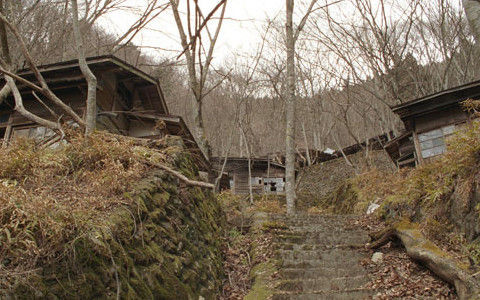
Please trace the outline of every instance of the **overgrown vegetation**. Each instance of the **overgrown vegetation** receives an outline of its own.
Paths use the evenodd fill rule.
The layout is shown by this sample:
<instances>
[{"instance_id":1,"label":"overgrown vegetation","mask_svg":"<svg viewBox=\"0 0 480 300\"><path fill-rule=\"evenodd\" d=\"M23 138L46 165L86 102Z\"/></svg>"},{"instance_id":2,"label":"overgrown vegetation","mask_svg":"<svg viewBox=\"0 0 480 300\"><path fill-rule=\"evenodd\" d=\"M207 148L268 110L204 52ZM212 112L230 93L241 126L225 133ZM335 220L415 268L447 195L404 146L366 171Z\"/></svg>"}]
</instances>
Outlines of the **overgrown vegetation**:
<instances>
[{"instance_id":1,"label":"overgrown vegetation","mask_svg":"<svg viewBox=\"0 0 480 300\"><path fill-rule=\"evenodd\" d=\"M276 269L276 262L273 258L274 256L272 243L273 239L271 232L277 228L278 224L260 221L258 214L267 213L285 213L285 206L281 205L277 196L258 196L254 206L249 206L248 197L233 194L229 192L223 192L217 196L226 214L229 230L225 237L224 249L225 259L224 267L226 276L222 293L220 299L266 299L272 289L268 286Z\"/></svg>"},{"instance_id":2,"label":"overgrown vegetation","mask_svg":"<svg viewBox=\"0 0 480 300\"><path fill-rule=\"evenodd\" d=\"M374 169L350 180L352 193L356 195L355 212L365 212L370 203L380 203L377 215L388 222L405 219L419 223L423 231L429 238L441 245L444 249L463 254L469 261L472 266L478 267L480 259L479 243L480 231L479 225L480 215L479 207L480 201L479 193L480 184L480 127L478 121L474 121L448 139L448 152L429 163L413 169L402 170L394 174L388 174Z\"/></svg>"},{"instance_id":3,"label":"overgrown vegetation","mask_svg":"<svg viewBox=\"0 0 480 300\"><path fill-rule=\"evenodd\" d=\"M120 296L147 299L155 295L168 298L172 293L185 296L212 295L219 287L221 272L220 233L223 229L222 212L211 192L178 184L178 179L149 166L151 162L170 165L191 179L197 176L197 169L183 149L180 138L168 137L149 145L133 139L101 133L96 133L87 138L74 134L69 137L69 143L55 149L38 148L33 141L19 140L0 153L0 259L0 295L22 295L26 297L67 297L82 298Z\"/></svg>"}]
</instances>

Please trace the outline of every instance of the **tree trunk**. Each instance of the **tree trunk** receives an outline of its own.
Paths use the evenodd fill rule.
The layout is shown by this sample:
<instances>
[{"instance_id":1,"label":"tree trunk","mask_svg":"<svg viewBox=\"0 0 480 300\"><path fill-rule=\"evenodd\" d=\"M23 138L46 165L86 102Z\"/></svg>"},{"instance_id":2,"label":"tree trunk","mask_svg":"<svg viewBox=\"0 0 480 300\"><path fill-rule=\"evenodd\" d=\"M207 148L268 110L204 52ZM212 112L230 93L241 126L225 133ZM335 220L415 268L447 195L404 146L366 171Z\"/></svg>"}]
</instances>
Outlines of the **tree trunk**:
<instances>
[{"instance_id":1,"label":"tree trunk","mask_svg":"<svg viewBox=\"0 0 480 300\"><path fill-rule=\"evenodd\" d=\"M207 159L210 159L211 155L211 151L206 135L203 119L202 113L203 109L203 105L202 101L195 100L195 104L196 102L196 108L195 106L193 110L194 116L194 122L195 126L194 130L196 139L197 137L197 142L201 151L202 151Z\"/></svg>"},{"instance_id":2,"label":"tree trunk","mask_svg":"<svg viewBox=\"0 0 480 300\"><path fill-rule=\"evenodd\" d=\"M469 23L470 28L477 44L480 43L480 1L476 0L462 0L464 9Z\"/></svg>"},{"instance_id":3,"label":"tree trunk","mask_svg":"<svg viewBox=\"0 0 480 300\"><path fill-rule=\"evenodd\" d=\"M295 183L295 112L296 106L295 91L296 87L295 68L295 43L293 27L293 18L294 0L286 0L286 34L287 68L288 93L286 99L286 170L286 191L287 213L288 215L295 214L295 204L296 200Z\"/></svg>"},{"instance_id":4,"label":"tree trunk","mask_svg":"<svg viewBox=\"0 0 480 300\"><path fill-rule=\"evenodd\" d=\"M242 126L241 128L240 126L242 135L245 141L245 145L248 157L248 163L249 191L249 196L250 204L253 204L254 202L253 192L252 183L252 177L251 160L252 154L251 156L250 146L248 142L247 141L246 135L244 130Z\"/></svg>"},{"instance_id":5,"label":"tree trunk","mask_svg":"<svg viewBox=\"0 0 480 300\"><path fill-rule=\"evenodd\" d=\"M29 120L42 126L49 128L53 130L63 138L63 133L62 129L59 124L40 117L26 110L23 104L23 100L21 95L13 79L8 76L4 76L9 87L13 94L15 102L15 110L23 116Z\"/></svg>"},{"instance_id":6,"label":"tree trunk","mask_svg":"<svg viewBox=\"0 0 480 300\"><path fill-rule=\"evenodd\" d=\"M5 23L2 21L0 21L0 33L1 53L2 57L7 64L11 67L11 59L8 41L8 37L7 35ZM11 88L8 84L4 84L6 85L0 90L0 104L9 96L11 92ZM4 14L4 5L3 0L0 0L0 13Z\"/></svg>"},{"instance_id":7,"label":"tree trunk","mask_svg":"<svg viewBox=\"0 0 480 300\"><path fill-rule=\"evenodd\" d=\"M72 0L72 22L74 34L76 48L80 67L81 71L85 78L87 82L88 89L87 93L86 110L86 115L85 124L86 122L85 134L88 135L92 133L95 129L96 125L96 121L97 109L96 98L97 80L95 76L89 67L86 60L83 39L81 35L79 26L78 17L78 7L77 0Z\"/></svg>"},{"instance_id":8,"label":"tree trunk","mask_svg":"<svg viewBox=\"0 0 480 300\"><path fill-rule=\"evenodd\" d=\"M306 151L306 157L308 166L311 166L312 164L311 155L310 157L309 147L308 138L306 133L305 124L306 123L302 122L302 130L304 138L304 140Z\"/></svg>"},{"instance_id":9,"label":"tree trunk","mask_svg":"<svg viewBox=\"0 0 480 300\"><path fill-rule=\"evenodd\" d=\"M454 286L460 299L478 299L480 291L480 285L472 275L467 272L465 267L453 257L425 238L419 229L413 224L406 221L402 221L385 230L370 235L373 241L366 246L371 249L376 249L384 245L393 239L398 239L404 246L408 255L413 259L419 262L430 270L443 280Z\"/></svg>"}]
</instances>

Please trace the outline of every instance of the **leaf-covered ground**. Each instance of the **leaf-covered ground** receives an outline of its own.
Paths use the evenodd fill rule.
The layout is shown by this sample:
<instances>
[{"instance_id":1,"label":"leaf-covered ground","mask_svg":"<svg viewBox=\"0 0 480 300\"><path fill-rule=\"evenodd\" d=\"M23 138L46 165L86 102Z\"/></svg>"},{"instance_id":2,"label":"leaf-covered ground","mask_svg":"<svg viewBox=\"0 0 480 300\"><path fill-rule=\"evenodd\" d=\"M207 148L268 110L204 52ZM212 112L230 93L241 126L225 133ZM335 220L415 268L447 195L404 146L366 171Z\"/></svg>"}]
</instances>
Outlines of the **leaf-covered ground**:
<instances>
[{"instance_id":1,"label":"leaf-covered ground","mask_svg":"<svg viewBox=\"0 0 480 300\"><path fill-rule=\"evenodd\" d=\"M384 253L383 262L379 263L375 263L370 259L366 259L361 263L368 271L371 277L371 281L365 286L369 288L379 289L383 290L373 298L379 300L396 298L407 299L457 299L456 293L454 288L437 277L430 271L409 258L404 249L399 245L390 243L385 246L374 251L365 249L360 250L367 252L370 258L376 252ZM365 217L350 226L360 227L369 231L379 231L385 227L384 223L374 216Z\"/></svg>"}]
</instances>

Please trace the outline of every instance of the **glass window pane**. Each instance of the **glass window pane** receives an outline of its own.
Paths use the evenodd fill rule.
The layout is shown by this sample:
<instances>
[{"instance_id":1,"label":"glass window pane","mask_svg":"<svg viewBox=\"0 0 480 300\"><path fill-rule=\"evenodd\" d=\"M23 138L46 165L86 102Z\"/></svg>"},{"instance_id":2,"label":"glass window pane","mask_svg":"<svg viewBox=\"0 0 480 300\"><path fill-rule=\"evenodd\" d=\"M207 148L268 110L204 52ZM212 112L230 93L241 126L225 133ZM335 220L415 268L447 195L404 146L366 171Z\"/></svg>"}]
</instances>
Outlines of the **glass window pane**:
<instances>
[{"instance_id":1,"label":"glass window pane","mask_svg":"<svg viewBox=\"0 0 480 300\"><path fill-rule=\"evenodd\" d=\"M443 135L443 133L441 129L436 129L438 130L435 130L420 134L419 137L420 141L422 142L428 140L434 139L435 138L442 137Z\"/></svg>"},{"instance_id":2,"label":"glass window pane","mask_svg":"<svg viewBox=\"0 0 480 300\"><path fill-rule=\"evenodd\" d=\"M420 143L421 149L424 150L429 149L434 147L433 142L433 140L426 140L428 141L424 141Z\"/></svg>"},{"instance_id":3,"label":"glass window pane","mask_svg":"<svg viewBox=\"0 0 480 300\"><path fill-rule=\"evenodd\" d=\"M443 136L442 138L438 138L431 141L433 145L433 147L437 147L446 145L445 144Z\"/></svg>"},{"instance_id":4,"label":"glass window pane","mask_svg":"<svg viewBox=\"0 0 480 300\"><path fill-rule=\"evenodd\" d=\"M455 125L449 125L451 126L444 127L443 130L444 135L449 135L454 133L455 131Z\"/></svg>"},{"instance_id":5,"label":"glass window pane","mask_svg":"<svg viewBox=\"0 0 480 300\"><path fill-rule=\"evenodd\" d=\"M425 158L433 157L444 153L446 151L446 147L444 145L442 146L436 147L422 151L422 156Z\"/></svg>"}]
</instances>

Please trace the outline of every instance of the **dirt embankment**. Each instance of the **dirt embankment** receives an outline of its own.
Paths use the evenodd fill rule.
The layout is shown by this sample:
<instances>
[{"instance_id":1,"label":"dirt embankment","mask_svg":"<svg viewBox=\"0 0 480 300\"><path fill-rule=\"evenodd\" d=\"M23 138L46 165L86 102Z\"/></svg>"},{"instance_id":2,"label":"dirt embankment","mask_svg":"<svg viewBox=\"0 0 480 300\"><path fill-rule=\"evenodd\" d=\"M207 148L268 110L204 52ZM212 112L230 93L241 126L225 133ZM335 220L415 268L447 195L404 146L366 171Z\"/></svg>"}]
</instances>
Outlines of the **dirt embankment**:
<instances>
[{"instance_id":1,"label":"dirt embankment","mask_svg":"<svg viewBox=\"0 0 480 300\"><path fill-rule=\"evenodd\" d=\"M85 141L82 137L71 137L69 144L57 150L37 149L33 142L23 141L0 154L0 162L4 167L0 173L0 297L90 299L94 298L163 299L211 297L218 292L223 278L221 243L225 223L223 211L211 191L185 185L176 177L152 167L147 161L168 165L191 179L198 178L198 171L178 139L168 138L148 147L126 138L98 134Z\"/></svg>"}]
</instances>

